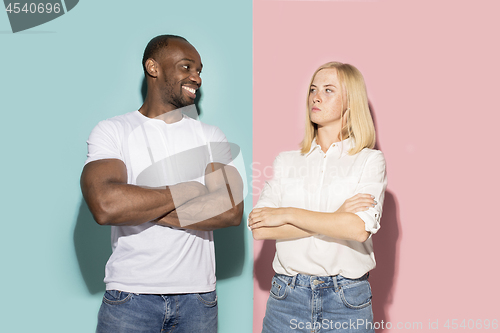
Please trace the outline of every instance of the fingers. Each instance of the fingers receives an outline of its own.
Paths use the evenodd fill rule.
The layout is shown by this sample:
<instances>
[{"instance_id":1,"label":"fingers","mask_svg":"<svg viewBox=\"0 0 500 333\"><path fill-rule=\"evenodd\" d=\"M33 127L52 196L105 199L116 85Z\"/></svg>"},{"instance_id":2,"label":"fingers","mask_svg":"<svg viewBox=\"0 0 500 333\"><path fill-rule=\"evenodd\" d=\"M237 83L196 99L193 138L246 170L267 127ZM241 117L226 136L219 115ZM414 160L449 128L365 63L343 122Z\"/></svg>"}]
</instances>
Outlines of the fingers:
<instances>
[{"instance_id":1,"label":"fingers","mask_svg":"<svg viewBox=\"0 0 500 333\"><path fill-rule=\"evenodd\" d=\"M250 213L249 215L248 224L249 228L252 230L260 227L262 223L262 218L259 217L254 214Z\"/></svg>"},{"instance_id":2,"label":"fingers","mask_svg":"<svg viewBox=\"0 0 500 333\"><path fill-rule=\"evenodd\" d=\"M248 226L252 229L254 229L255 228L255 224L261 221L260 211L259 209L255 209L250 212L248 219Z\"/></svg>"},{"instance_id":3,"label":"fingers","mask_svg":"<svg viewBox=\"0 0 500 333\"><path fill-rule=\"evenodd\" d=\"M373 196L369 194L365 194L359 193L345 201L342 207L344 212L356 213L360 211L367 211L370 207L374 207L377 205L377 201L375 201Z\"/></svg>"}]
</instances>

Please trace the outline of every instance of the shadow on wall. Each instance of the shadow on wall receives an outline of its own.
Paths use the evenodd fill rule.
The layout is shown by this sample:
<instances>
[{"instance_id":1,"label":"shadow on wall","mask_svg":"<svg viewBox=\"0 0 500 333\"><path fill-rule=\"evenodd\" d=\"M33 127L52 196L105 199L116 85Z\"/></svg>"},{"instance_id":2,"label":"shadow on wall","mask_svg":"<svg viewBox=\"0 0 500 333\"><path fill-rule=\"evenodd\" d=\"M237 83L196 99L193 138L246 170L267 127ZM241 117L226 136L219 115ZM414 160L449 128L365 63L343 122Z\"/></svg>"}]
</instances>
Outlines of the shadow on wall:
<instances>
[{"instance_id":1,"label":"shadow on wall","mask_svg":"<svg viewBox=\"0 0 500 333\"><path fill-rule=\"evenodd\" d=\"M397 277L397 271L399 260L400 234L401 227L399 219L399 207L396 196L391 191L386 191L385 196L380 232L373 236L374 251L377 262L377 267L370 273L370 282L372 287L374 320L375 323L387 322L391 320L388 314L390 305L392 304L394 291L393 287ZM375 113L373 105L369 102L369 107L376 131L376 144L375 149L383 151L378 135L377 124ZM378 329L379 333L386 331L385 329ZM390 174L388 171L388 181L390 184Z\"/></svg>"},{"instance_id":2,"label":"shadow on wall","mask_svg":"<svg viewBox=\"0 0 500 333\"><path fill-rule=\"evenodd\" d=\"M272 264L276 250L276 240L264 240L259 256L255 259L254 266L254 276L258 283L260 289L269 292L271 288L271 284L272 278L275 273L272 267Z\"/></svg>"},{"instance_id":3,"label":"shadow on wall","mask_svg":"<svg viewBox=\"0 0 500 333\"><path fill-rule=\"evenodd\" d=\"M370 283L372 287L373 299L374 322L378 323L391 321L388 315L388 311L393 299L393 287L397 278L397 271L399 260L400 232L399 212L397 200L390 191L386 191L385 197L380 231L373 236L374 250L377 263L376 267L370 274ZM386 330L376 330L382 332Z\"/></svg>"},{"instance_id":4,"label":"shadow on wall","mask_svg":"<svg viewBox=\"0 0 500 333\"><path fill-rule=\"evenodd\" d=\"M111 245L110 241L111 237L111 226L101 226L96 223L86 203L82 197L74 233L74 242L75 250L81 273L90 294L96 294L105 290L105 286L103 281L104 275L104 267L111 253Z\"/></svg>"}]
</instances>

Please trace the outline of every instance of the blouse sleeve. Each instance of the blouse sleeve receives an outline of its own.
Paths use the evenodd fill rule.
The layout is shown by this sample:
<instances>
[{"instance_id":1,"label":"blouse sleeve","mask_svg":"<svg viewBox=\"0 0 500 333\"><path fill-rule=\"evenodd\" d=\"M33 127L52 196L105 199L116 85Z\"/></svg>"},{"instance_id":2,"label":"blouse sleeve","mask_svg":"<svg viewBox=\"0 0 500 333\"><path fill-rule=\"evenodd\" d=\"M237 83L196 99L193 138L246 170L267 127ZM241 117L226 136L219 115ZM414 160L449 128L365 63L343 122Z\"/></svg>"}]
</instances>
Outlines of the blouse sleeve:
<instances>
[{"instance_id":1,"label":"blouse sleeve","mask_svg":"<svg viewBox=\"0 0 500 333\"><path fill-rule=\"evenodd\" d=\"M373 195L377 203L375 207L371 207L367 210L356 213L364 222L366 231L374 234L380 229L380 221L382 213L382 208L387 184L386 165L384 155L379 151L375 151L368 159L364 167L359 184L356 189L356 193L364 193Z\"/></svg>"}]
</instances>

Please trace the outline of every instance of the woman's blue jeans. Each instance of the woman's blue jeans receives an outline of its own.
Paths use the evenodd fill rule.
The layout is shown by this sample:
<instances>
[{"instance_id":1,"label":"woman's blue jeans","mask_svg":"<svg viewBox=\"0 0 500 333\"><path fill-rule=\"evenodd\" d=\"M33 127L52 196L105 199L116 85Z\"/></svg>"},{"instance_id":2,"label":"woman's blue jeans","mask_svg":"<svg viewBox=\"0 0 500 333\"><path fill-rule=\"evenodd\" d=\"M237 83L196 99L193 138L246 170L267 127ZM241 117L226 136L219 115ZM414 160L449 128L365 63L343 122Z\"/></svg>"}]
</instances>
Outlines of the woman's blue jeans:
<instances>
[{"instance_id":1,"label":"woman's blue jeans","mask_svg":"<svg viewBox=\"0 0 500 333\"><path fill-rule=\"evenodd\" d=\"M105 293L98 316L97 333L157 333L162 332L185 333L203 332L212 333L217 333L217 321L218 309L216 292L185 294L168 294L164 295L152 294L136 294L114 290L110 290Z\"/></svg>"},{"instance_id":2,"label":"woman's blue jeans","mask_svg":"<svg viewBox=\"0 0 500 333\"><path fill-rule=\"evenodd\" d=\"M349 279L339 275L328 277L311 276L299 274L294 277L278 274L273 277L270 295L267 304L266 313L263 324L263 333L306 332L340 332L373 333L373 318L371 302L372 296L367 274L359 279Z\"/></svg>"}]
</instances>

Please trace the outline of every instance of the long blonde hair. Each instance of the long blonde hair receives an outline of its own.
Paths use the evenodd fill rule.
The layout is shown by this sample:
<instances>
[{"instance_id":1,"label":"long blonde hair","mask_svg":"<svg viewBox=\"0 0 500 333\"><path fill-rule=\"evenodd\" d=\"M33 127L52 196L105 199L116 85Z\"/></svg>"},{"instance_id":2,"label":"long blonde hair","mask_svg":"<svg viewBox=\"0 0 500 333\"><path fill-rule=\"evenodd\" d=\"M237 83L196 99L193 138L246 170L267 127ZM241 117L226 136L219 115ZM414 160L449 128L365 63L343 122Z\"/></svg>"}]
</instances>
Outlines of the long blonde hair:
<instances>
[{"instance_id":1,"label":"long blonde hair","mask_svg":"<svg viewBox=\"0 0 500 333\"><path fill-rule=\"evenodd\" d=\"M351 65L338 62L329 62L319 67L314 73L310 81L309 90L317 73L323 69L336 68L341 88L342 103L345 111L342 114L341 124L346 124L341 128L340 139L343 140L349 138L354 138L355 146L348 151L349 155L353 155L359 152L364 148L373 148L376 140L374 124L369 109L365 83L362 75L358 69ZM317 124L313 123L310 118L309 103L309 92L306 101L306 114L305 135L301 145L301 153L305 154L310 151L312 142L317 135ZM347 100L347 105L344 104L344 95Z\"/></svg>"}]
</instances>

